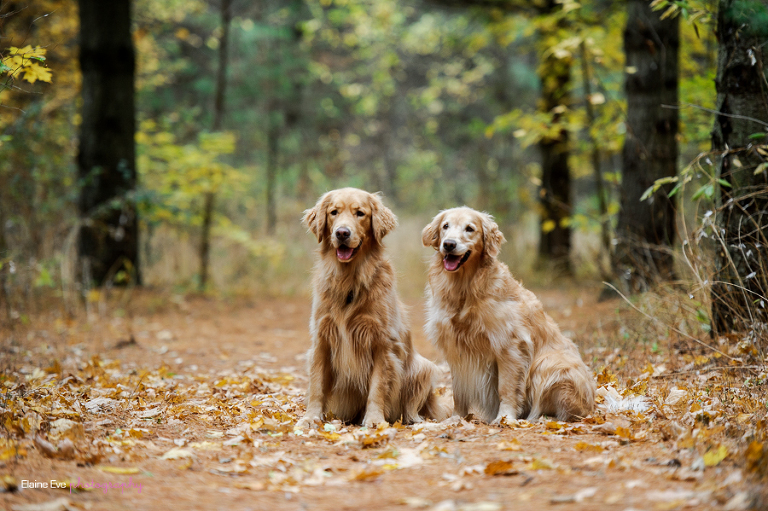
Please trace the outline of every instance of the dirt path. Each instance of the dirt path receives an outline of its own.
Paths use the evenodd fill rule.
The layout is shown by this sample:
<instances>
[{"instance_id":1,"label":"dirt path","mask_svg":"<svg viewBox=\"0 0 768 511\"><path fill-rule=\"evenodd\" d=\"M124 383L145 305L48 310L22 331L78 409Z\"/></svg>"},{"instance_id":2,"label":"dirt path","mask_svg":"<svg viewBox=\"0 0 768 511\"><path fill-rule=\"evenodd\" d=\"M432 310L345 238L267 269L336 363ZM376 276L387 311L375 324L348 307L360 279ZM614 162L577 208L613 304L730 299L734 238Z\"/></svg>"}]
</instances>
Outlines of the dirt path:
<instances>
[{"instance_id":1,"label":"dirt path","mask_svg":"<svg viewBox=\"0 0 768 511\"><path fill-rule=\"evenodd\" d=\"M603 344L621 336L622 320L617 302L595 304L595 288L540 291L545 307L580 346L585 359L595 370L608 366L598 380L629 398L639 394L651 408L645 412L600 413L580 424L545 421L498 429L473 420L371 430L329 422L321 432L294 432L293 425L303 412L309 300L302 298L228 302L221 300L145 295L134 298L126 311L112 305L101 317L65 322L52 313L23 328L2 331L2 417L4 432L0 447L0 474L9 490L25 481L111 484L132 483L134 487L72 491L68 489L22 488L0 494L2 509L156 509L170 504L180 509L404 509L479 510L548 508L595 509L746 509L748 490L743 473L745 436L766 413L760 390L733 389L739 405L703 389L730 384L726 372L703 368L670 378L665 376L689 360L679 353L671 361L646 349L620 353ZM439 359L421 331L421 303L410 303L415 344L424 356ZM641 373L650 364L659 374Z\"/></svg>"}]
</instances>

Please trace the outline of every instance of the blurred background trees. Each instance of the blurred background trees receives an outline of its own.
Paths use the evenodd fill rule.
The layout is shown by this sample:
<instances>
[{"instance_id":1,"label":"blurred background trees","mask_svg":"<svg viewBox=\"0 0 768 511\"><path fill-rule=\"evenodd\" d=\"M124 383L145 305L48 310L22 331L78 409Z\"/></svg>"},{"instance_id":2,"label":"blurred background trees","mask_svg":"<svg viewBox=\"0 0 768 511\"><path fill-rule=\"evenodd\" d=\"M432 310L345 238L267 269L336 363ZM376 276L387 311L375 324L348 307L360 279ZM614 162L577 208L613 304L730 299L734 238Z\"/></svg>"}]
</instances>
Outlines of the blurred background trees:
<instances>
[{"instance_id":1,"label":"blurred background trees","mask_svg":"<svg viewBox=\"0 0 768 511\"><path fill-rule=\"evenodd\" d=\"M100 57L81 72L78 63L96 32L77 37L87 26L74 0L40 0L21 9L12 1L0 6L0 52L7 63L17 48L40 46L46 53L31 76L53 71L52 81L24 82L24 73L3 71L7 84L0 94L0 275L8 316L22 317L47 290L68 300L99 300L98 282L145 285L227 292L304 293L313 245L299 227L299 214L323 191L343 185L383 191L402 221L390 242L408 293L419 294L424 277L417 231L437 210L465 203L495 215L510 241L501 254L517 274L545 283L565 274L584 279L609 278L635 293L675 278L708 283L695 287L696 300L706 305L715 250L707 244L681 244L706 229L723 191L744 187L716 170L715 152L735 145L725 134L710 146L715 109L725 108L715 89L718 42L715 37L715 1L509 0L261 0L132 0L130 34L135 53L135 166L91 117L129 109L131 100L111 94L95 109L92 71L118 76L132 66L128 57L109 56L107 42L96 44ZM101 203L116 216L103 224L113 241L123 225L136 226L136 253L105 256L101 271L91 265L91 281L83 281L77 252L88 256L90 218ZM116 180L108 193L96 199L95 166ZM754 149L737 159L755 172L765 155ZM762 63L758 42L732 50ZM111 161L84 160L88 147L110 154ZM115 81L127 87L131 79L125 73ZM750 41L766 40L758 28ZM765 141L749 139L755 148Z\"/></svg>"}]
</instances>

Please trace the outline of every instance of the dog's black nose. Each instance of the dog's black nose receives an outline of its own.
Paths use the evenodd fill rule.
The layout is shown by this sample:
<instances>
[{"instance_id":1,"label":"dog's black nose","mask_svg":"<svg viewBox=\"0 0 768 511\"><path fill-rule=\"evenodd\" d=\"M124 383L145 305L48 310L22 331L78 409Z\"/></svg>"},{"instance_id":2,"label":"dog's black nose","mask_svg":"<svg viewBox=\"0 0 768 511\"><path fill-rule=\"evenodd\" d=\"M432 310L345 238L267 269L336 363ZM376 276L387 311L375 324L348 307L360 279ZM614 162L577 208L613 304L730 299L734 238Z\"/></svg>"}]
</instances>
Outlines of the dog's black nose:
<instances>
[{"instance_id":1,"label":"dog's black nose","mask_svg":"<svg viewBox=\"0 0 768 511\"><path fill-rule=\"evenodd\" d=\"M457 241L448 239L443 241L443 247L445 251L449 252L453 251L456 247L457 245Z\"/></svg>"},{"instance_id":2,"label":"dog's black nose","mask_svg":"<svg viewBox=\"0 0 768 511\"><path fill-rule=\"evenodd\" d=\"M351 234L350 230L348 228L344 227L340 227L336 230L335 234L337 238L341 241L343 241L349 238Z\"/></svg>"}]
</instances>

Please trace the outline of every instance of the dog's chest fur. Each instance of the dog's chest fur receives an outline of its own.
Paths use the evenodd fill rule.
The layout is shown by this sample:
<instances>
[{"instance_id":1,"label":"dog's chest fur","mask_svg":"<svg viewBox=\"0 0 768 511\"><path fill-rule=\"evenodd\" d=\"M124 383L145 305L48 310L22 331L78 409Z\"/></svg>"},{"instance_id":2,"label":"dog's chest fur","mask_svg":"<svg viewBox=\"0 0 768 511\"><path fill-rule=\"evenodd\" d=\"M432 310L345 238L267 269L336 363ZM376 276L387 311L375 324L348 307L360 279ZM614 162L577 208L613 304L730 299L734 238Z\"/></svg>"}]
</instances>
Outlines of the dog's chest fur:
<instances>
[{"instance_id":1,"label":"dog's chest fur","mask_svg":"<svg viewBox=\"0 0 768 511\"><path fill-rule=\"evenodd\" d=\"M331 364L335 377L335 388L353 388L361 392L366 392L373 365L372 348L361 337L352 335L349 326L351 321L359 311L359 304L367 300L367 293L365 288L361 286L356 286L349 289L344 288L340 289L332 288L321 294L321 298L315 305L314 315L318 320L324 317L331 318L334 324L337 335L328 339L331 351Z\"/></svg>"},{"instance_id":2,"label":"dog's chest fur","mask_svg":"<svg viewBox=\"0 0 768 511\"><path fill-rule=\"evenodd\" d=\"M509 345L510 339L517 339L525 343L530 342L530 334L520 317L519 308L515 301L488 298L450 303L438 296L432 295L428 301L428 313L426 329L429 336L446 356L450 364L452 360L457 363L468 357L478 360L495 357L495 353L503 347Z\"/></svg>"}]
</instances>

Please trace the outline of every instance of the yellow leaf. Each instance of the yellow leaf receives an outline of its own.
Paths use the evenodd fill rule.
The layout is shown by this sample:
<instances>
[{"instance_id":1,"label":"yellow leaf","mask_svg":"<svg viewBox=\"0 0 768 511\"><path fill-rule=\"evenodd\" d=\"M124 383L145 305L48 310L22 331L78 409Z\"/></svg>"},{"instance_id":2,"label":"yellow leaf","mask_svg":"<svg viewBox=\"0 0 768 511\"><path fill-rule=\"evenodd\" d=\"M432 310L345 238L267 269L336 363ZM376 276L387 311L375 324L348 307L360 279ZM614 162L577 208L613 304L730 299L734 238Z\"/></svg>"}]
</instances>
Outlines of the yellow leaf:
<instances>
[{"instance_id":1,"label":"yellow leaf","mask_svg":"<svg viewBox=\"0 0 768 511\"><path fill-rule=\"evenodd\" d=\"M130 436L134 438L142 438L144 434L143 431L131 428L128 432Z\"/></svg>"},{"instance_id":2,"label":"yellow leaf","mask_svg":"<svg viewBox=\"0 0 768 511\"><path fill-rule=\"evenodd\" d=\"M338 441L341 437L341 435L337 433L333 432L318 431L319 435L320 435L326 439L333 442Z\"/></svg>"},{"instance_id":3,"label":"yellow leaf","mask_svg":"<svg viewBox=\"0 0 768 511\"><path fill-rule=\"evenodd\" d=\"M33 62L28 65L24 67L24 79L30 83L35 83L33 82L38 81L46 82L50 83L52 74L50 70L44 67L37 62Z\"/></svg>"},{"instance_id":4,"label":"yellow leaf","mask_svg":"<svg viewBox=\"0 0 768 511\"><path fill-rule=\"evenodd\" d=\"M190 449L191 448L205 450L218 450L221 448L221 444L213 442L207 441L201 442L193 442L189 444Z\"/></svg>"},{"instance_id":5,"label":"yellow leaf","mask_svg":"<svg viewBox=\"0 0 768 511\"><path fill-rule=\"evenodd\" d=\"M560 430L566 426L564 425L566 424L555 421L549 421L545 424L547 429L556 430Z\"/></svg>"},{"instance_id":6,"label":"yellow leaf","mask_svg":"<svg viewBox=\"0 0 768 511\"><path fill-rule=\"evenodd\" d=\"M554 469L555 465L551 461L544 458L536 458L530 463L529 468L531 470L547 470Z\"/></svg>"},{"instance_id":7,"label":"yellow leaf","mask_svg":"<svg viewBox=\"0 0 768 511\"><path fill-rule=\"evenodd\" d=\"M17 456L21 457L26 456L27 452L23 447L21 447L14 443L7 446L0 449L0 461L5 461L12 458Z\"/></svg>"},{"instance_id":8,"label":"yellow leaf","mask_svg":"<svg viewBox=\"0 0 768 511\"><path fill-rule=\"evenodd\" d=\"M136 474L140 472L139 468L131 467L120 467L104 466L100 466L96 468L101 471L110 473L119 474Z\"/></svg>"},{"instance_id":9,"label":"yellow leaf","mask_svg":"<svg viewBox=\"0 0 768 511\"><path fill-rule=\"evenodd\" d=\"M554 230L556 226L556 224L554 220L546 220L542 223L541 228L542 232L546 234Z\"/></svg>"},{"instance_id":10,"label":"yellow leaf","mask_svg":"<svg viewBox=\"0 0 768 511\"><path fill-rule=\"evenodd\" d=\"M193 453L189 450L178 447L174 447L164 454L161 458L168 460L173 460L185 458L193 456Z\"/></svg>"},{"instance_id":11,"label":"yellow leaf","mask_svg":"<svg viewBox=\"0 0 768 511\"><path fill-rule=\"evenodd\" d=\"M716 448L710 449L703 457L705 466L712 467L717 465L727 457L728 453L727 449L724 445L720 445Z\"/></svg>"},{"instance_id":12,"label":"yellow leaf","mask_svg":"<svg viewBox=\"0 0 768 511\"><path fill-rule=\"evenodd\" d=\"M605 449L598 445L590 444L584 441L580 441L574 446L577 451L597 452L601 452Z\"/></svg>"}]
</instances>

